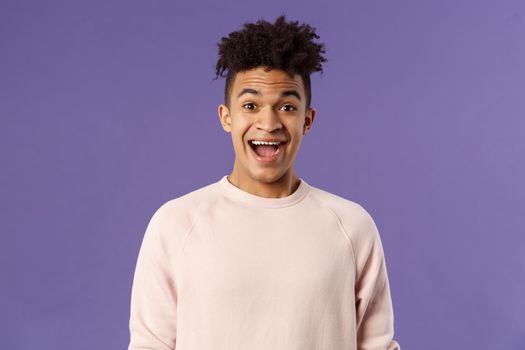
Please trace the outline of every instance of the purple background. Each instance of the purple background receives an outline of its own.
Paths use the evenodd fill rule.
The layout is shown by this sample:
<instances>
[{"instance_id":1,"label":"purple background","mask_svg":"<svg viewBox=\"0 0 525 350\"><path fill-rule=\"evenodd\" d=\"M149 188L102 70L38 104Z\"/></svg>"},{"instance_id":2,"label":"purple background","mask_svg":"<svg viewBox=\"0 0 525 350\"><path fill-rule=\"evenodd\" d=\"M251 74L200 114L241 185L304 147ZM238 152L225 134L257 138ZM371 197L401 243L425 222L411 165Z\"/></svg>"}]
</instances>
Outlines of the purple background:
<instances>
[{"instance_id":1,"label":"purple background","mask_svg":"<svg viewBox=\"0 0 525 350\"><path fill-rule=\"evenodd\" d=\"M216 108L222 102L224 79L213 81L218 40L248 21L264 18L272 21L283 12L291 19L312 24L326 44L328 61L323 75L313 73L313 105L319 110L310 134L305 137L296 164L297 174L313 185L358 202L370 211L382 234L395 312L395 337L404 349L525 349L525 238L525 3L521 1L352 1L308 4L302 1L219 2L117 1L4 1L0 2L0 158L1 201L0 284L0 349L122 349L127 347L130 291L137 254L148 221L155 210L166 201L213 182L233 169L232 138L221 129Z\"/></svg>"}]
</instances>

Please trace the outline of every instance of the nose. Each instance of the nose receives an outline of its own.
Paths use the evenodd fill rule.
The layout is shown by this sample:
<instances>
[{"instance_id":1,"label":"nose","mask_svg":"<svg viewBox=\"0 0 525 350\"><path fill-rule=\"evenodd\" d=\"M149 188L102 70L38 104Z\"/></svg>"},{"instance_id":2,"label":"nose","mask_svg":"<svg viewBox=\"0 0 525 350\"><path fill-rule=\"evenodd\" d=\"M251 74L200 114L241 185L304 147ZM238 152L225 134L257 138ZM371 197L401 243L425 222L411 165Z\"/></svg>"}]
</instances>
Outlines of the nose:
<instances>
[{"instance_id":1,"label":"nose","mask_svg":"<svg viewBox=\"0 0 525 350\"><path fill-rule=\"evenodd\" d=\"M279 117L270 106L259 113L256 121L256 125L258 129L262 129L271 134L274 130L282 129L282 125L281 121Z\"/></svg>"}]
</instances>

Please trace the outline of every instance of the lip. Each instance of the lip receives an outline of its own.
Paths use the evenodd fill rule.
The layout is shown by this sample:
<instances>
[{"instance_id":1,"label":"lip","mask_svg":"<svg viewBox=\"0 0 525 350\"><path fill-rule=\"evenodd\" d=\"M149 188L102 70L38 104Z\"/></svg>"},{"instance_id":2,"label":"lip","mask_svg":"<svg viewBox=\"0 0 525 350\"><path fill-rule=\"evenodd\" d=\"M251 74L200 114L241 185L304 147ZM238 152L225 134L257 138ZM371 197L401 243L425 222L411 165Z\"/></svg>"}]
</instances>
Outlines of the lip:
<instances>
[{"instance_id":1,"label":"lip","mask_svg":"<svg viewBox=\"0 0 525 350\"><path fill-rule=\"evenodd\" d=\"M251 153L256 160L264 164L272 163L281 157L288 142L287 141L275 140L267 140L270 141L281 141L281 142L278 147L277 153L269 157L262 157L257 154L253 149L250 144L250 141L248 141L247 145ZM257 139L255 140L265 141L267 141L263 139Z\"/></svg>"},{"instance_id":2,"label":"lip","mask_svg":"<svg viewBox=\"0 0 525 350\"><path fill-rule=\"evenodd\" d=\"M255 138L253 139L249 139L248 142L250 142L254 140L268 142L279 142L286 143L287 141L282 139L260 138Z\"/></svg>"}]
</instances>

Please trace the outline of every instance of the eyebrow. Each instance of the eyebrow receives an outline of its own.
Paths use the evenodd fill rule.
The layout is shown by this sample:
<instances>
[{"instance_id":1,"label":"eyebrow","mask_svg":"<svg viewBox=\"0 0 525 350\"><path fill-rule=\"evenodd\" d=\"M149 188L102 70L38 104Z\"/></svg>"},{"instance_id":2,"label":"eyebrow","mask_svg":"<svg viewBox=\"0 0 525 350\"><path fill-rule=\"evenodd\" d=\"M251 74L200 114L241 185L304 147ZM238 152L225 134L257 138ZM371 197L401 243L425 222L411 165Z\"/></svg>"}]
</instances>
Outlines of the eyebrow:
<instances>
[{"instance_id":1,"label":"eyebrow","mask_svg":"<svg viewBox=\"0 0 525 350\"><path fill-rule=\"evenodd\" d=\"M297 90L292 89L290 90L286 90L281 93L281 97L293 96L297 97L298 100L301 101L301 99L300 95ZM249 93L257 95L258 95L261 93L256 90L252 88L245 88L238 94L237 98L238 98L244 94Z\"/></svg>"}]
</instances>

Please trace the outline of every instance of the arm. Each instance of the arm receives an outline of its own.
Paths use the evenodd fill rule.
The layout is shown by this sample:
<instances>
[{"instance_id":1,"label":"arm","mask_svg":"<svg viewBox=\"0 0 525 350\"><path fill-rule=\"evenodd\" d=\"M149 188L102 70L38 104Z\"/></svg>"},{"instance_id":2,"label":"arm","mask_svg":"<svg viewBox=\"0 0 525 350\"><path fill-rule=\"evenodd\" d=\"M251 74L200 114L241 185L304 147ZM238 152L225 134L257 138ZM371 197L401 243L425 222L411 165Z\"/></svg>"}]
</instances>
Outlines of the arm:
<instances>
[{"instance_id":1,"label":"arm","mask_svg":"<svg viewBox=\"0 0 525 350\"><path fill-rule=\"evenodd\" d=\"M357 345L358 350L400 350L400 345L393 339L394 333L394 316L386 265L383 248L380 236L373 219L369 216L365 231L368 235L363 235L361 240L356 243L355 251L357 272L355 289L356 303Z\"/></svg>"},{"instance_id":2,"label":"arm","mask_svg":"<svg viewBox=\"0 0 525 350\"><path fill-rule=\"evenodd\" d=\"M176 325L177 297L174 273L170 267L174 266L171 262L173 255L170 248L174 245L167 242L165 232L160 217L159 209L150 220L143 238L136 265L131 296L130 318L129 322L130 336L129 350L174 350L176 341Z\"/></svg>"}]
</instances>

